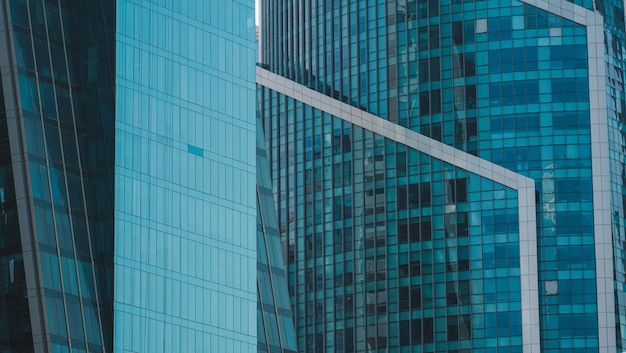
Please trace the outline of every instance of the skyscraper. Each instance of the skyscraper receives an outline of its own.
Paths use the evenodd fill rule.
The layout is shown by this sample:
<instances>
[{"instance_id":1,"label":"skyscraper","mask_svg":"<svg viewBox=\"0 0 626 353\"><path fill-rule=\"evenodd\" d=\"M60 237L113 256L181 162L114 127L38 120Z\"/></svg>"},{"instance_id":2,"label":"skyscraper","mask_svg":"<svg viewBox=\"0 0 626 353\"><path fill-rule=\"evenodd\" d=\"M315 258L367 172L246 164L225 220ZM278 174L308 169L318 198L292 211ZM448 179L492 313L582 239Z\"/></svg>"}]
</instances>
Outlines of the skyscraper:
<instances>
[{"instance_id":1,"label":"skyscraper","mask_svg":"<svg viewBox=\"0 0 626 353\"><path fill-rule=\"evenodd\" d=\"M0 306L0 352L251 352L257 349L257 238L255 74L254 1L83 1L11 0L0 4L0 123L1 149ZM282 298L279 314L286 315Z\"/></svg>"},{"instance_id":2,"label":"skyscraper","mask_svg":"<svg viewBox=\"0 0 626 353\"><path fill-rule=\"evenodd\" d=\"M620 1L511 0L502 1L421 0L377 1L289 1L265 0L262 17L263 67L257 73L281 234L287 250L287 266L299 348L306 352L613 352L623 350L626 336L624 298L624 145L624 3Z\"/></svg>"}]
</instances>

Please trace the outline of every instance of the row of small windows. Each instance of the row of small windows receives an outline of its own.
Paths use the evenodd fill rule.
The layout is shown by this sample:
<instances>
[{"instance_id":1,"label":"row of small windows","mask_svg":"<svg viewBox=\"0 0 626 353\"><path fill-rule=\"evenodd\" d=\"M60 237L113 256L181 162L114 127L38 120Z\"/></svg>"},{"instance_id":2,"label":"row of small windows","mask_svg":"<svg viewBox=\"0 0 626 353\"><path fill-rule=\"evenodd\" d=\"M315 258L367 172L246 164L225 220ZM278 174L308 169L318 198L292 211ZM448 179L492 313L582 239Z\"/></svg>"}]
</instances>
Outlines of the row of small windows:
<instances>
[{"instance_id":1,"label":"row of small windows","mask_svg":"<svg viewBox=\"0 0 626 353\"><path fill-rule=\"evenodd\" d=\"M436 49L440 47L439 40L440 42L440 32L439 25L434 25L426 27L420 27L418 30L418 47L422 50L431 49ZM399 43L402 43L403 35L402 31L398 34L399 38Z\"/></svg>"},{"instance_id":2,"label":"row of small windows","mask_svg":"<svg viewBox=\"0 0 626 353\"><path fill-rule=\"evenodd\" d=\"M423 319L402 320L399 324L399 331L400 345L411 345L427 343L432 343L434 340L434 333L433 318L425 318Z\"/></svg>"},{"instance_id":3,"label":"row of small windows","mask_svg":"<svg viewBox=\"0 0 626 353\"><path fill-rule=\"evenodd\" d=\"M352 144L349 129L342 131L334 131L332 138L332 151L333 155L339 155L351 152ZM306 138L304 147L305 151L305 159L308 160L317 159L321 158L322 152L322 139L320 135Z\"/></svg>"},{"instance_id":4,"label":"row of small windows","mask_svg":"<svg viewBox=\"0 0 626 353\"><path fill-rule=\"evenodd\" d=\"M526 47L522 48L512 48L492 50L488 52L489 73L506 73L522 71L534 71L538 70L538 58L537 47ZM561 45L550 47L551 68L556 69L587 69L587 53L585 45ZM435 82L440 80L441 66L439 57L432 57L427 59L421 59L419 62L419 70L418 72L416 62L408 62L408 68L409 78L412 74L419 73L419 83ZM454 77L466 77L475 76L475 55L472 51L461 54L453 54L452 59L452 64Z\"/></svg>"},{"instance_id":5,"label":"row of small windows","mask_svg":"<svg viewBox=\"0 0 626 353\"><path fill-rule=\"evenodd\" d=\"M426 207L431 205L431 187L430 182L424 182L398 186L397 197L398 205L399 210L404 210L408 208ZM443 192L446 196L445 203L463 202L467 201L467 178L449 179L443 185ZM333 169L333 187L350 184L351 174L351 162L335 163ZM322 175L321 168L305 171L305 190L307 194L322 189ZM344 195L342 199L340 196L334 198L335 211L341 212L341 207L346 215L352 213L346 210L352 206L351 195ZM406 153L398 153L396 161L396 166L403 171L400 175L405 175L407 166ZM365 193L365 197L373 197L377 195L385 193L385 188L380 188L374 189L366 188ZM475 130L475 119L471 126L471 130ZM307 199L308 204L312 205L313 200ZM382 157L382 155L374 157L377 158Z\"/></svg>"},{"instance_id":6,"label":"row of small windows","mask_svg":"<svg viewBox=\"0 0 626 353\"><path fill-rule=\"evenodd\" d=\"M426 344L434 342L434 320L430 318L403 320L398 323L398 343L403 346ZM486 314L485 320L486 324L484 332L485 337L521 336L521 313L517 311L503 312ZM471 315L449 315L445 324L445 335L447 341L471 340L472 336L472 330ZM380 348L393 347L394 341L387 333L387 324L381 323L368 326L368 344L372 347ZM354 348L352 332L353 328L335 330L335 352L353 352ZM315 352L319 353L324 352L324 337L322 333L317 333ZM498 352L522 352L522 346L510 346L498 349ZM469 353L472 349L462 349L458 350L448 349L448 353ZM564 325L569 328L571 326L585 326L580 324ZM582 323L583 315L571 315L578 317ZM492 326L496 322L500 324L496 326ZM572 336L581 336L581 334L575 334ZM312 343L309 348L313 349Z\"/></svg>"},{"instance_id":7,"label":"row of small windows","mask_svg":"<svg viewBox=\"0 0 626 353\"><path fill-rule=\"evenodd\" d=\"M583 26L559 16L549 13L534 6L525 4L524 7L524 27L527 29L537 29L560 28L564 28L573 27L582 30L583 35L585 30Z\"/></svg>"},{"instance_id":8,"label":"row of small windows","mask_svg":"<svg viewBox=\"0 0 626 353\"><path fill-rule=\"evenodd\" d=\"M452 273L470 270L469 248L461 246L453 258L448 259L446 266L434 270L432 262L432 251L425 251L420 253L400 254L397 270L397 278L401 279L419 276L425 274L430 275L434 274L439 276L445 273ZM519 248L514 244L499 244L487 247L481 255L483 259L474 261L474 267L478 266L485 269L504 268L518 268L520 264ZM340 266L336 266L335 271L331 278L325 279L321 268L314 269L308 268L305 278L307 292L324 290L328 285L336 287L349 286L353 284L353 274L350 261ZM374 282L387 279L389 277L394 278L394 272L388 272L386 258L370 258L366 261L365 278L367 282ZM582 258L585 268L593 269L593 264L587 261L593 262L593 256L576 255L563 255L558 258L563 262L568 263ZM448 295L448 304L468 303L469 289L463 292L458 289L452 292L462 295L459 302ZM488 291L484 293L486 302L496 300L495 295L491 300L487 298ZM506 292L505 287L501 285L500 291ZM577 268L566 265L559 268ZM413 308L420 308L418 304L414 303Z\"/></svg>"},{"instance_id":9,"label":"row of small windows","mask_svg":"<svg viewBox=\"0 0 626 353\"><path fill-rule=\"evenodd\" d=\"M509 163L529 163L539 167L541 165L536 162L552 160L556 163L565 160L575 160L577 163L572 163L571 167L580 167L581 164L590 167L588 158L590 157L590 146L573 146L560 144L558 145L544 147L535 145L531 146L524 146L522 145L514 147L499 148L491 150L491 160L499 165ZM511 168L517 170L520 168ZM527 165L525 169L529 169Z\"/></svg>"},{"instance_id":10,"label":"row of small windows","mask_svg":"<svg viewBox=\"0 0 626 353\"><path fill-rule=\"evenodd\" d=\"M497 82L489 84L489 97L491 106L497 106L517 104L520 105L536 103L540 102L539 81L535 80L526 80L524 81L517 81ZM584 78L555 78L551 80L552 102L566 103L567 102L584 102L588 100L589 91L588 80L585 76Z\"/></svg>"},{"instance_id":11,"label":"row of small windows","mask_svg":"<svg viewBox=\"0 0 626 353\"><path fill-rule=\"evenodd\" d=\"M567 69L587 69L587 45L561 45L559 46L550 46L550 56L552 68L558 69L562 68Z\"/></svg>"},{"instance_id":12,"label":"row of small windows","mask_svg":"<svg viewBox=\"0 0 626 353\"><path fill-rule=\"evenodd\" d=\"M508 39L512 38L512 17L492 17L487 19L487 32L489 41L495 41Z\"/></svg>"},{"instance_id":13,"label":"row of small windows","mask_svg":"<svg viewBox=\"0 0 626 353\"><path fill-rule=\"evenodd\" d=\"M512 39L513 28L513 24L516 19L509 17L492 17L487 19L486 26L487 37L490 41L494 41ZM450 33L453 44L460 45L474 43L476 31L476 20L467 20L465 21L457 21L450 23L451 27L443 32ZM564 28L570 22L542 12L538 13L528 14L524 17L525 29ZM440 34L440 25L435 23L428 26L423 26L418 29L418 42L420 50L435 49L439 48ZM389 24L402 23L408 20L414 20L413 12L404 13L403 9L399 9L396 16L390 15L388 20ZM398 42L402 52L403 44L408 43L406 39L406 35L404 31L398 31ZM586 50L576 53L575 57L585 59ZM536 60L536 55L530 55L527 60ZM395 44L394 42L390 47L393 51ZM411 36L410 30L407 35Z\"/></svg>"},{"instance_id":14,"label":"row of small windows","mask_svg":"<svg viewBox=\"0 0 626 353\"><path fill-rule=\"evenodd\" d=\"M512 81L494 82L489 84L489 102L491 106L520 105L531 104L540 102L540 80L525 80L523 81ZM552 102L556 103L579 102L584 102L588 101L589 89L587 78L555 78L551 80ZM420 92L419 97L419 112L420 116L424 116L438 114L442 113L442 92L439 88ZM476 108L477 99L476 92L476 85L467 85L463 88L453 88L452 94L455 94L455 109L472 109ZM424 70L429 66L425 62ZM427 72L422 73L427 76Z\"/></svg>"},{"instance_id":15,"label":"row of small windows","mask_svg":"<svg viewBox=\"0 0 626 353\"><path fill-rule=\"evenodd\" d=\"M483 303L492 303L518 301L521 299L519 279L505 277L496 279L486 279L478 287L473 294L476 299L480 297ZM426 285L424 294L420 285L398 286L398 300L391 298L390 303L398 303L397 309L392 309L401 312L422 309L432 309L439 300L440 293L437 298L433 297L433 285ZM445 283L445 302L448 307L467 306L471 304L471 287L469 278L456 281L452 280ZM384 314L388 312L387 305L388 301L386 289L370 289L367 294L367 315ZM343 314L343 300L341 295L335 299L335 312ZM595 289L595 284L588 289L589 296ZM517 256L517 265L519 268L519 256ZM390 293L394 293L394 289L390 289ZM506 255L506 246L503 251Z\"/></svg>"},{"instance_id":16,"label":"row of small windows","mask_svg":"<svg viewBox=\"0 0 626 353\"><path fill-rule=\"evenodd\" d=\"M418 18L423 19L433 17L439 15L439 0L408 0L406 3L406 7L404 8L399 5L397 11L397 18L398 22L403 22L406 20L414 20Z\"/></svg>"},{"instance_id":17,"label":"row of small windows","mask_svg":"<svg viewBox=\"0 0 626 353\"><path fill-rule=\"evenodd\" d=\"M432 240L433 232L433 227L431 215L398 220L397 227L390 230L371 225L365 235L365 248L385 247L389 235L397 235L397 243L402 244ZM323 256L332 252L336 253L351 252L353 247L352 227L347 227L334 231L334 244L330 243L328 249L324 248L323 235L310 234L304 237L304 254L307 259ZM481 233L486 234L500 234L517 232L518 220L516 213L498 209L493 211L484 209L481 221ZM557 201L578 200L591 200L590 180L569 180L557 181ZM439 228L443 230L446 238L459 237L467 237L469 233L469 218L467 212L456 212L443 214L442 223ZM337 201L335 209L336 216L334 220L339 220L342 210L344 215L350 218L352 213L351 205L347 206ZM465 202L467 195L465 191L466 185L459 183L464 190L458 193L450 189L448 198L461 197L457 202ZM371 207L369 213L374 214L375 207ZM419 190L419 184L412 184ZM334 199L341 200L341 196ZM343 198L352 197L348 195Z\"/></svg>"},{"instance_id":18,"label":"row of small windows","mask_svg":"<svg viewBox=\"0 0 626 353\"><path fill-rule=\"evenodd\" d=\"M434 273L432 264L423 264L421 260L412 260L408 263L402 263L398 265L398 279L406 278L424 275L435 275L438 282L444 280L445 273L452 273L466 271L470 269L470 261L465 250L465 255L460 254L458 259L447 262L443 273ZM484 252L482 260L472 261L480 263L483 269L519 268L520 263L518 245L497 245L491 249L491 252ZM305 287L306 293L324 290L328 286L337 288L342 287L351 287L354 283L354 273L349 271L336 273L326 282L323 273L314 273L314 269L310 268L306 270L305 281ZM428 294L425 301L422 301L421 291L417 286L410 290L400 288L400 310L408 309L433 308L432 285L425 285ZM468 305L470 301L470 291L469 280L447 282L446 304L451 305ZM373 260L367 260L365 275L365 280L369 283L374 284L378 281L384 281L390 276L387 268L385 259ZM509 288L505 285L499 284L498 290L491 288L480 294L485 303L512 299L519 294L519 286ZM346 312L346 317L352 316L351 298L346 297L350 302L345 302ZM369 313L386 313L388 308L379 305L375 311L372 307ZM584 258L586 268L593 269L593 256ZM575 259L577 255L563 256L563 262ZM409 302L409 291L411 294ZM412 255L420 255L416 253Z\"/></svg>"},{"instance_id":19,"label":"row of small windows","mask_svg":"<svg viewBox=\"0 0 626 353\"><path fill-rule=\"evenodd\" d=\"M365 297L366 301L366 315L373 315L386 314L388 310L388 302L399 304L395 310L402 312L423 309L432 309L436 300L434 296L435 285L431 284L422 285L399 286L397 291L384 289L368 289ZM484 303L495 303L503 301L520 300L519 283L515 278L502 278L495 280L484 280L484 292L479 293ZM445 300L447 307L468 306L471 302L471 291L470 280L466 279L455 281L446 281L445 286L446 290ZM341 319L353 317L354 309L353 293L337 294L332 300L334 304L334 314L336 318ZM324 303L330 303L330 298L325 299L307 300L307 319L312 323L314 317L318 323L323 321L325 312ZM388 298L388 293L397 293L398 298ZM373 280L367 277L368 282ZM506 255L506 246L504 250Z\"/></svg>"},{"instance_id":20,"label":"row of small windows","mask_svg":"<svg viewBox=\"0 0 626 353\"><path fill-rule=\"evenodd\" d=\"M434 326L434 318L419 319L401 320L398 324L398 329L399 345L406 346L433 343L435 339ZM448 341L470 340L472 337L471 315L452 315L447 317L446 324L446 336ZM388 342L387 324L374 324L367 327L367 343L369 347L380 349L388 347L391 342ZM336 353L350 353L354 352L354 330L351 326L350 328L336 329L334 333L334 348ZM325 341L323 333L319 332L314 334L307 334L306 339L307 352L325 353ZM456 352L466 352L465 350L461 350ZM453 352L451 349L447 352Z\"/></svg>"},{"instance_id":21,"label":"row of small windows","mask_svg":"<svg viewBox=\"0 0 626 353\"><path fill-rule=\"evenodd\" d=\"M475 20L467 20L465 21L457 21L450 23L450 27L442 29L446 33L451 33L453 44L458 45L473 43L475 40ZM440 47L440 25L436 24L432 24L428 26L420 26L418 30L418 40L417 42L420 50L436 49ZM403 52L403 44L407 43L405 31L397 31L400 50L400 52ZM405 17L404 13L399 12L396 17L398 23L402 23L408 20L412 20L415 18ZM413 33L409 30L408 34L411 42L413 42L415 38L411 38ZM393 16L389 16L390 23L393 24Z\"/></svg>"},{"instance_id":22,"label":"row of small windows","mask_svg":"<svg viewBox=\"0 0 626 353\"><path fill-rule=\"evenodd\" d=\"M402 263L398 265L398 279L406 278L424 275L435 275L442 280L445 273L453 273L469 270L471 264L466 255L460 254L458 259L447 262L443 273L435 273L432 264L423 264L421 260L412 260L408 263ZM490 252L484 252L482 260L473 261L486 269L503 268L517 268L520 264L518 245L499 245L492 248ZM447 304L468 305L470 296L469 283L460 282L448 287ZM369 283L387 279L389 275L386 264L384 259L367 261L365 279ZM313 274L313 269L307 269L305 281L305 288L307 293L324 290L326 286L324 277L322 273ZM337 287L350 286L354 283L354 272L345 272L336 273L333 277L329 278L331 286ZM485 302L493 302L500 301L504 297L509 298L511 293L507 291L505 286L500 286L499 291L488 291L481 293ZM421 302L414 301L409 305L408 301L399 308L422 308ZM585 258L585 268L595 268L589 261L594 262L593 257ZM511 288L510 292L516 295L519 288ZM432 302L427 302L424 307L432 308ZM564 257L563 262L574 258ZM411 256L420 254L414 252ZM381 308L383 313L387 309Z\"/></svg>"},{"instance_id":23,"label":"row of small windows","mask_svg":"<svg viewBox=\"0 0 626 353\"><path fill-rule=\"evenodd\" d=\"M553 102L572 102L579 101L577 102L587 101L589 96L589 83L587 77L581 78L570 78L552 79L552 94Z\"/></svg>"},{"instance_id":24,"label":"row of small windows","mask_svg":"<svg viewBox=\"0 0 626 353\"><path fill-rule=\"evenodd\" d=\"M533 71L537 70L538 63L537 54L537 47L526 47L524 48L511 48L490 50L488 54L489 70L490 73L502 73L522 71Z\"/></svg>"},{"instance_id":25,"label":"row of small windows","mask_svg":"<svg viewBox=\"0 0 626 353\"><path fill-rule=\"evenodd\" d=\"M492 17L487 19L486 28L487 36L489 41L495 41L512 39L514 17ZM476 26L476 20L467 20L465 21L457 21L450 23L451 28L443 32L451 33L451 38L454 45L461 45L475 42ZM534 14L527 15L524 19L525 23L525 29L554 28L566 27L564 21L560 20L555 16L551 16L547 14ZM420 27L418 31L419 47L422 50L439 48L440 34L439 24L430 24L432 25ZM409 12L407 16L400 8L397 15L388 17L390 24L394 24L395 22L402 23L408 20L414 20L413 13ZM405 43L404 35L404 31L398 31L398 43Z\"/></svg>"},{"instance_id":26,"label":"row of small windows","mask_svg":"<svg viewBox=\"0 0 626 353\"><path fill-rule=\"evenodd\" d=\"M398 264L397 274L399 279L425 275L435 275L443 280L442 274L466 271L470 269L469 251L463 246L459 251L456 259L450 259L445 266L437 270L446 272L436 272L433 267L432 260L432 252L428 251L423 253L411 253L410 263L407 254L400 254L400 264ZM518 268L520 264L519 250L516 245L496 245L482 253L483 259L474 261L474 266L479 266L485 269L504 268ZM312 269L307 269L306 282L307 292L323 290L331 284L335 287L349 286L353 284L353 272L346 262L346 271L341 270L343 266L336 267L336 273L326 283L323 275L320 271L314 275ZM387 279L388 277L395 278L388 271L385 259L371 259L366 262L365 278L369 283ZM453 291L461 296L460 301L448 295L448 304L468 304L469 291ZM490 298L489 293L485 292L484 297L485 302L494 302L501 299L494 294ZM588 261L593 261L593 257L584 257L585 268L594 269L593 264L589 265ZM562 257L562 262L573 261L578 257ZM500 285L500 292L508 298L510 294L504 293L506 288ZM420 304L414 303L413 308L421 308ZM561 268L576 268L570 266ZM514 293L518 289L513 288Z\"/></svg>"},{"instance_id":27,"label":"row of small windows","mask_svg":"<svg viewBox=\"0 0 626 353\"><path fill-rule=\"evenodd\" d=\"M490 118L490 134L515 133L519 133L525 131L539 131L540 127L550 127L556 131L561 130L565 130L587 128L591 125L588 111L564 111L562 112L553 112L551 117L548 115L541 116L538 114L527 113L500 115L495 115Z\"/></svg>"},{"instance_id":28,"label":"row of small windows","mask_svg":"<svg viewBox=\"0 0 626 353\"><path fill-rule=\"evenodd\" d=\"M469 280L461 280L457 282L446 282L446 304L453 306L456 305L468 305L470 302L470 285ZM422 308L422 293L419 285L415 285L413 286L402 286L398 288L398 298L399 310L403 311L404 310L418 309Z\"/></svg>"},{"instance_id":29,"label":"row of small windows","mask_svg":"<svg viewBox=\"0 0 626 353\"><path fill-rule=\"evenodd\" d=\"M398 210L404 210L431 206L432 199L431 194L431 182L424 182L398 186L396 195L397 199ZM467 178L461 178L459 179L452 179L443 184L443 192L446 204L467 201ZM352 195L344 195L333 197L333 208L335 220L350 218L352 217ZM315 173L310 173L306 173L305 184L306 192L310 194L314 190L321 189L321 171L317 168ZM334 178L338 183L333 186L340 186L343 179L348 185L350 176L340 172L351 171L347 162L343 164L335 164L337 173ZM307 218L317 217L321 217L322 213L321 203L308 200L305 207ZM384 188L370 189L365 191L366 198L378 198L386 192ZM375 208L367 207L370 204L366 202L365 214L375 214ZM397 164L401 164L406 170L406 160L399 159ZM315 174L314 180L310 180L310 174Z\"/></svg>"},{"instance_id":30,"label":"row of small windows","mask_svg":"<svg viewBox=\"0 0 626 353\"><path fill-rule=\"evenodd\" d=\"M334 277L330 279L334 287L338 287L349 286L353 284L353 278L354 274L351 269L350 270L351 266L350 262L347 262L345 267L347 267L346 271L339 269L337 270L338 272L334 274ZM313 275L313 269L308 269L307 271L305 287L307 293L310 292L323 290L325 286L323 275L320 273ZM292 297L296 290L293 284L290 281L289 286L289 292Z\"/></svg>"},{"instance_id":31,"label":"row of small windows","mask_svg":"<svg viewBox=\"0 0 626 353\"><path fill-rule=\"evenodd\" d=\"M398 226L397 235L398 239L398 243L403 244L403 243L414 242L427 241L432 239L432 224L429 216L425 216L417 219L405 220L400 220Z\"/></svg>"},{"instance_id":32,"label":"row of small windows","mask_svg":"<svg viewBox=\"0 0 626 353\"><path fill-rule=\"evenodd\" d=\"M420 116L438 114L442 112L442 104L441 89L432 89L434 90L420 92L419 97L419 112ZM455 109L460 110L472 109L476 108L476 85L469 85L453 88L452 93L455 97Z\"/></svg>"},{"instance_id":33,"label":"row of small windows","mask_svg":"<svg viewBox=\"0 0 626 353\"><path fill-rule=\"evenodd\" d=\"M518 104L539 103L539 81L535 80L521 81L497 82L489 85L490 92L490 102L492 106ZM552 94L553 102L561 102L584 101L588 100L588 81L584 78L565 78L563 79L552 79ZM539 120L537 115L528 114L525 119L520 120L518 115L500 116L491 117L491 133L525 130L530 131L539 129ZM558 112L553 114L553 128L558 129L568 129L589 126L589 117L581 112ZM440 90L436 89L419 93L419 110L420 116L442 113L442 99ZM455 129L455 143L467 142L477 135L476 126L476 119L474 117ZM349 133L335 133L332 142L332 153L338 155L351 152L351 142ZM321 136L308 137L305 142L306 160L318 159L322 157ZM476 85L466 85L460 95L465 101L465 109L476 108ZM435 122L431 124L423 124L420 129L420 133L441 141L442 137L441 123ZM340 180L339 174L343 174L343 182L349 182L349 166L344 166L343 172L337 165L334 172L336 181ZM310 177L307 177L307 185L310 181ZM457 106L460 101L455 99ZM454 92L458 93L458 86Z\"/></svg>"},{"instance_id":34,"label":"row of small windows","mask_svg":"<svg viewBox=\"0 0 626 353\"><path fill-rule=\"evenodd\" d=\"M335 230L334 235L334 242L333 246L335 254L352 251L353 245L352 227L346 227L346 228ZM322 236L316 235L306 235L304 239L305 249L305 258L309 259L322 256L324 255L324 245Z\"/></svg>"},{"instance_id":35,"label":"row of small windows","mask_svg":"<svg viewBox=\"0 0 626 353\"><path fill-rule=\"evenodd\" d=\"M429 58L409 61L405 64L408 76L406 78L411 79L419 78L419 83L423 84L431 82L436 82L441 80L441 61L440 57L433 57ZM471 77L476 75L475 52L465 52L467 53L454 54L451 56L453 73L453 78ZM389 79L390 85L395 86L398 77L395 65L389 65ZM408 84L406 79L403 79L400 85ZM399 75L401 79L405 76L401 71ZM401 64L401 70L403 70L402 62Z\"/></svg>"},{"instance_id":36,"label":"row of small windows","mask_svg":"<svg viewBox=\"0 0 626 353\"><path fill-rule=\"evenodd\" d=\"M525 80L523 81L515 81L495 82L489 84L489 101L491 106L510 105L514 104L525 105L523 104L539 103L539 84L537 80Z\"/></svg>"},{"instance_id":37,"label":"row of small windows","mask_svg":"<svg viewBox=\"0 0 626 353\"><path fill-rule=\"evenodd\" d=\"M400 346L417 345L428 343L433 343L435 338L434 331L433 318L418 319L403 320L398 323L399 330L398 334L399 338L399 342ZM369 325L367 337L369 346L379 349L388 347L388 336L386 324ZM471 331L471 326L468 324L464 326L464 334L458 336L459 326L459 322L457 318L452 316L448 318L448 337L452 340L468 339L472 336L467 332ZM468 319L470 315L465 315Z\"/></svg>"}]
</instances>

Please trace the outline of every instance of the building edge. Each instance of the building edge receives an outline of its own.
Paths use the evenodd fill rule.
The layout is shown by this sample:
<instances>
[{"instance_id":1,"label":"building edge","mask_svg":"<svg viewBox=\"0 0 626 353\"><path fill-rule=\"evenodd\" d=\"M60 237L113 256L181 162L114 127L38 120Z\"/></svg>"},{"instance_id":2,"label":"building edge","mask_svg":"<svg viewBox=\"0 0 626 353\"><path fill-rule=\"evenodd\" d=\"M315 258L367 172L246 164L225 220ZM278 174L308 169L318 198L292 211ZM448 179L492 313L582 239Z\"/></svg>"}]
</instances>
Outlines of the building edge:
<instances>
[{"instance_id":1,"label":"building edge","mask_svg":"<svg viewBox=\"0 0 626 353\"><path fill-rule=\"evenodd\" d=\"M13 47L11 22L10 13L7 2L3 2L0 6L0 52L5 53L0 56L0 73L2 81L7 125L15 187L15 192L21 243L25 271L30 321L33 340L33 348L35 352L42 353L49 352L49 345L46 338L47 334L45 311L43 300L40 267L38 257L34 229L34 217L29 201L32 196L29 191L30 177L27 166L26 152L19 107L21 107L19 85L17 77L17 67L15 61L15 52Z\"/></svg>"}]
</instances>

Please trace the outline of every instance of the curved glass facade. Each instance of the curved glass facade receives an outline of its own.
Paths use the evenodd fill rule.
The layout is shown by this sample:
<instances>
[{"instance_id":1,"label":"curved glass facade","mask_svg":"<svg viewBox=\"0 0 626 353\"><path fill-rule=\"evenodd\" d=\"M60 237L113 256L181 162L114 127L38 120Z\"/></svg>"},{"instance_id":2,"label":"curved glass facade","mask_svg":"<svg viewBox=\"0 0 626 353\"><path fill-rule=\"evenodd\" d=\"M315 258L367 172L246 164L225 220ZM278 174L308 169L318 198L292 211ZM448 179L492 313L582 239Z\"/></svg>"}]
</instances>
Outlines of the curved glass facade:
<instances>
[{"instance_id":1,"label":"curved glass facade","mask_svg":"<svg viewBox=\"0 0 626 353\"><path fill-rule=\"evenodd\" d=\"M272 167L274 187L278 192L279 225L287 250L290 285L300 348L305 352L420 351L486 352L491 351L522 352L522 317L518 204L517 191L365 129L262 86L261 91L268 142L273 155Z\"/></svg>"},{"instance_id":2,"label":"curved glass facade","mask_svg":"<svg viewBox=\"0 0 626 353\"><path fill-rule=\"evenodd\" d=\"M536 180L537 196L538 289L542 352L572 351L585 352L619 349L625 336L623 243L624 233L624 143L621 131L624 106L624 3L617 1L515 1L408 0L392 1L269 1L263 5L263 65L273 72L394 123ZM288 142L300 128L288 128L290 107L279 100L265 98L278 127L271 140L276 194L286 199L301 186L279 178L283 167L300 154ZM322 185L322 203L358 203L354 197L337 201L330 191L342 185L335 180ZM309 148L323 145L323 140L316 141L317 128L309 123L311 113L304 113L302 132L312 134ZM279 220L292 219L295 205L279 205ZM385 194L385 208L398 203L401 196ZM320 216L313 224L327 228L332 222ZM315 324L298 321L298 332ZM304 294L293 292L296 301ZM297 233L286 238L307 236ZM296 256L295 262L307 261ZM326 130L326 120L319 127Z\"/></svg>"}]
</instances>

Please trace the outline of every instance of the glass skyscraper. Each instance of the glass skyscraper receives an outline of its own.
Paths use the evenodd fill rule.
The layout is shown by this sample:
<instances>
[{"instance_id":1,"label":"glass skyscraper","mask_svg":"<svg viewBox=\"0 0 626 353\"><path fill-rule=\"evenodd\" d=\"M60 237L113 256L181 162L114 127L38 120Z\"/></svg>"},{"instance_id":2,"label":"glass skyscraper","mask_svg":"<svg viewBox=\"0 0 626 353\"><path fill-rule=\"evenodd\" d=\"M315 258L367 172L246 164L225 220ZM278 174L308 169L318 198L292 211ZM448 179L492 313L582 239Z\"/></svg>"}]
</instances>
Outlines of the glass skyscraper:
<instances>
[{"instance_id":1,"label":"glass skyscraper","mask_svg":"<svg viewBox=\"0 0 626 353\"><path fill-rule=\"evenodd\" d=\"M251 352L257 349L274 352L277 346L288 352L295 352L295 339L275 217L267 159L257 136L255 67L256 53L253 1L132 1L8 0L0 5L0 213L0 352Z\"/></svg>"},{"instance_id":2,"label":"glass skyscraper","mask_svg":"<svg viewBox=\"0 0 626 353\"><path fill-rule=\"evenodd\" d=\"M508 0L502 1L433 0L303 1L266 0L262 9L262 67L256 71L281 235L286 251L288 278L299 348L304 352L622 352L626 343L626 317L624 263L626 166L624 64L625 37L623 1Z\"/></svg>"},{"instance_id":3,"label":"glass skyscraper","mask_svg":"<svg viewBox=\"0 0 626 353\"><path fill-rule=\"evenodd\" d=\"M250 1L177 1L168 3L125 0L116 3L115 152L114 351L175 352L213 351L234 352L255 350L257 342L256 231L256 127L254 69L256 58L254 3Z\"/></svg>"}]
</instances>

